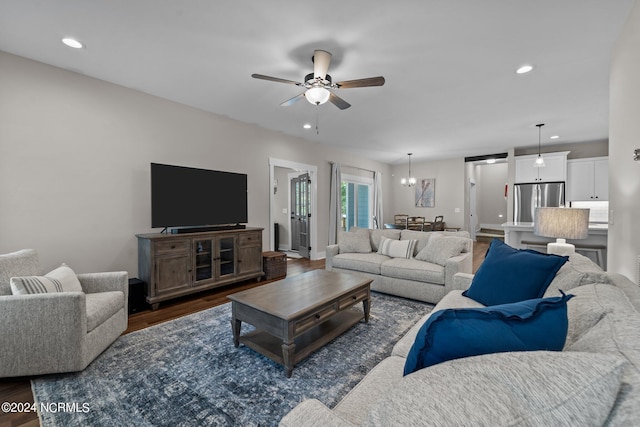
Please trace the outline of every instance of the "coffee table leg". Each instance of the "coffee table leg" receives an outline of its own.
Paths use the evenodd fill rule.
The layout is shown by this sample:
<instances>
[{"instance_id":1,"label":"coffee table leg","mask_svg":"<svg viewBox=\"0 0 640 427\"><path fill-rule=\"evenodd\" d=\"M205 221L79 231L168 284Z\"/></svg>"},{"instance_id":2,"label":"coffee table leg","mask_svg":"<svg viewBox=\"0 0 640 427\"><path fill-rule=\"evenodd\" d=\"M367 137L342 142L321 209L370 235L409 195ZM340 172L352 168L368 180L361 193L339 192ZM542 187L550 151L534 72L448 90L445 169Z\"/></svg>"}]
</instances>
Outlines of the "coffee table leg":
<instances>
[{"instance_id":1,"label":"coffee table leg","mask_svg":"<svg viewBox=\"0 0 640 427\"><path fill-rule=\"evenodd\" d=\"M292 375L295 350L295 342L287 343L286 342L282 344L283 359L287 377L289 379Z\"/></svg>"},{"instance_id":2,"label":"coffee table leg","mask_svg":"<svg viewBox=\"0 0 640 427\"><path fill-rule=\"evenodd\" d=\"M365 323L368 323L369 319L370 311L370 299L364 299L363 302L364 317Z\"/></svg>"},{"instance_id":3,"label":"coffee table leg","mask_svg":"<svg viewBox=\"0 0 640 427\"><path fill-rule=\"evenodd\" d=\"M238 320L234 318L232 318L231 322L233 334L233 340L235 348L239 347L239 339L241 328L241 320Z\"/></svg>"}]
</instances>

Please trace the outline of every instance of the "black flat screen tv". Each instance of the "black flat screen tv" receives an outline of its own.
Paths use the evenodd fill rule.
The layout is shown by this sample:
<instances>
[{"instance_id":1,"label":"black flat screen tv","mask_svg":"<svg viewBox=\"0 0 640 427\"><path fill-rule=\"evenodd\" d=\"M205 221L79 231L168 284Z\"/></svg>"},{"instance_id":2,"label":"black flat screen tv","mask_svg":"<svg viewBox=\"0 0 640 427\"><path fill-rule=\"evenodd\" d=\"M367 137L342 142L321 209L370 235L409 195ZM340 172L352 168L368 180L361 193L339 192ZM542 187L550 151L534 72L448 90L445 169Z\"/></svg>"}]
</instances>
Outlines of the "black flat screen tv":
<instances>
[{"instance_id":1,"label":"black flat screen tv","mask_svg":"<svg viewBox=\"0 0 640 427\"><path fill-rule=\"evenodd\" d=\"M151 163L151 216L152 228L163 227L189 227L241 224L248 222L247 193L247 174L209 170L163 164Z\"/></svg>"}]
</instances>

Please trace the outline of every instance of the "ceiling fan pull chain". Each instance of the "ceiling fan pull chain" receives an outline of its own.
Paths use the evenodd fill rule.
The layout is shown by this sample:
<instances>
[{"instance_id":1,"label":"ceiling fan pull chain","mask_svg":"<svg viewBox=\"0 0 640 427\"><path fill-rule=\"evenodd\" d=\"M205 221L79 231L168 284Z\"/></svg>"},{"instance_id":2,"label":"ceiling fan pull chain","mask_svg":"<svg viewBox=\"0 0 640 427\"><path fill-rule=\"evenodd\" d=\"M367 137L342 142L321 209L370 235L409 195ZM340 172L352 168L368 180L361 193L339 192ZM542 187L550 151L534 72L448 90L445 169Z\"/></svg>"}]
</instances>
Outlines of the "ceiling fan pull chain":
<instances>
[{"instance_id":1,"label":"ceiling fan pull chain","mask_svg":"<svg viewBox=\"0 0 640 427\"><path fill-rule=\"evenodd\" d=\"M318 112L320 103L316 104L316 131L318 136L319 134L319 118L318 120L319 115Z\"/></svg>"}]
</instances>

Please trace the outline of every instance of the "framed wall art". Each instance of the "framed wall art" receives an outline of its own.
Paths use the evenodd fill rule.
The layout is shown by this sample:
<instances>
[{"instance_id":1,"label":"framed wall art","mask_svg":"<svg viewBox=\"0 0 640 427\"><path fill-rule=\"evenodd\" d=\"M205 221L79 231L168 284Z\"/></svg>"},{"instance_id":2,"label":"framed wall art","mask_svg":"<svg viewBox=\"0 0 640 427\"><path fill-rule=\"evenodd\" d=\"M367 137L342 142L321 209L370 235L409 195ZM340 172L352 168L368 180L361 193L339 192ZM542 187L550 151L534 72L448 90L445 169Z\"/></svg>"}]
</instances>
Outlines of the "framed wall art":
<instances>
[{"instance_id":1,"label":"framed wall art","mask_svg":"<svg viewBox=\"0 0 640 427\"><path fill-rule=\"evenodd\" d=\"M435 178L428 178L424 179L420 179L416 185L415 196L415 207L428 207L430 208L435 207Z\"/></svg>"}]
</instances>

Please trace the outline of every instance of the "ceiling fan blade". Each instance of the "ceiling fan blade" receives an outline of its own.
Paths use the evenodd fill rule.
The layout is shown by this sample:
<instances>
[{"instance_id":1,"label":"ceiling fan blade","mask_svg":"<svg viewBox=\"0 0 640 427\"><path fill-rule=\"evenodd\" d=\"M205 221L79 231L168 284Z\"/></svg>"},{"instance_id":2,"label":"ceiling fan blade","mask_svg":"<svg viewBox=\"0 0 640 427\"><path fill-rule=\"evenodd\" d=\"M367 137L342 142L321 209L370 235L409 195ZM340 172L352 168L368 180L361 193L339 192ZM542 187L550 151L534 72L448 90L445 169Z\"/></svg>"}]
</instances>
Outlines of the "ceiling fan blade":
<instances>
[{"instance_id":1,"label":"ceiling fan blade","mask_svg":"<svg viewBox=\"0 0 640 427\"><path fill-rule=\"evenodd\" d=\"M287 100L280 104L282 106L289 106L294 104L305 97L305 93L304 92L300 94L288 100Z\"/></svg>"},{"instance_id":2,"label":"ceiling fan blade","mask_svg":"<svg viewBox=\"0 0 640 427\"><path fill-rule=\"evenodd\" d=\"M266 80L271 81L283 83L292 84L299 86L303 84L290 80L284 79L263 75L259 74L252 74L252 77L258 79Z\"/></svg>"},{"instance_id":3,"label":"ceiling fan blade","mask_svg":"<svg viewBox=\"0 0 640 427\"><path fill-rule=\"evenodd\" d=\"M332 55L328 52L323 50L315 50L313 58L314 68L314 79L320 78L324 81L326 78Z\"/></svg>"},{"instance_id":4,"label":"ceiling fan blade","mask_svg":"<svg viewBox=\"0 0 640 427\"><path fill-rule=\"evenodd\" d=\"M373 77L339 82L335 84L339 88L350 88L363 87L380 86L384 85L385 81L384 77L380 76L377 77Z\"/></svg>"},{"instance_id":5,"label":"ceiling fan blade","mask_svg":"<svg viewBox=\"0 0 640 427\"><path fill-rule=\"evenodd\" d=\"M347 102L333 93L332 91L330 94L329 101L342 110L349 108L351 105Z\"/></svg>"}]
</instances>

